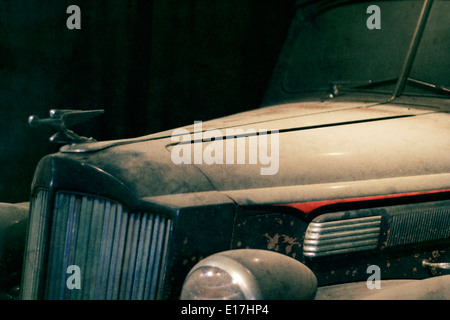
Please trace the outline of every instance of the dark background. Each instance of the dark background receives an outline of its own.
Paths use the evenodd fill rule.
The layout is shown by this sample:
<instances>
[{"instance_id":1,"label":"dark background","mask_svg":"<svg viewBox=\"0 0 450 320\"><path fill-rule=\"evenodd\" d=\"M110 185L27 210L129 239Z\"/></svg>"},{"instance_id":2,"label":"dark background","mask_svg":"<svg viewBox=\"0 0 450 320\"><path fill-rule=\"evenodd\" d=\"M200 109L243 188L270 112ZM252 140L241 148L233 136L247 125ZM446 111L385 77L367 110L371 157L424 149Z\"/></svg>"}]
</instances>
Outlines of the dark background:
<instances>
[{"instance_id":1,"label":"dark background","mask_svg":"<svg viewBox=\"0 0 450 320\"><path fill-rule=\"evenodd\" d=\"M194 120L205 120L259 107L294 14L294 0L97 0L75 1L51 0L0 0L0 202L27 202L34 169L41 157L58 150L59 146L49 144L48 139L53 133L52 129L42 128L32 129L27 124L28 115L35 114L42 118L47 117L50 108L105 109L105 114L86 125L73 128L79 134L102 140L134 137L193 123ZM69 5L78 5L81 10L81 30L67 30L66 21L70 15L65 12Z\"/></svg>"}]
</instances>

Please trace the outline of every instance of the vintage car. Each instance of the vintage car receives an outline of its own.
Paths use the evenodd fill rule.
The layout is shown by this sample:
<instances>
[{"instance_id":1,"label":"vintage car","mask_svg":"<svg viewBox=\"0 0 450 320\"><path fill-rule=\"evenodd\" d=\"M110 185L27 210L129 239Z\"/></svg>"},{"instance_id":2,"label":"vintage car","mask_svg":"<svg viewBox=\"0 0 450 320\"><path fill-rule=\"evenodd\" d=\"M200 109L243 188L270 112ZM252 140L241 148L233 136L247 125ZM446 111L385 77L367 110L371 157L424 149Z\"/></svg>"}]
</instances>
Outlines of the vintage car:
<instances>
[{"instance_id":1,"label":"vintage car","mask_svg":"<svg viewBox=\"0 0 450 320\"><path fill-rule=\"evenodd\" d=\"M52 140L68 142L57 153L44 157L37 167L32 185L29 220L20 293L22 299L425 299L450 299L450 128L448 16L450 9L448 1L299 1L298 10L262 107L258 109L133 139L99 142L79 136L68 129L70 125L95 115L102 111L53 110L49 119L30 118L31 125L52 124L60 131Z\"/></svg>"}]
</instances>

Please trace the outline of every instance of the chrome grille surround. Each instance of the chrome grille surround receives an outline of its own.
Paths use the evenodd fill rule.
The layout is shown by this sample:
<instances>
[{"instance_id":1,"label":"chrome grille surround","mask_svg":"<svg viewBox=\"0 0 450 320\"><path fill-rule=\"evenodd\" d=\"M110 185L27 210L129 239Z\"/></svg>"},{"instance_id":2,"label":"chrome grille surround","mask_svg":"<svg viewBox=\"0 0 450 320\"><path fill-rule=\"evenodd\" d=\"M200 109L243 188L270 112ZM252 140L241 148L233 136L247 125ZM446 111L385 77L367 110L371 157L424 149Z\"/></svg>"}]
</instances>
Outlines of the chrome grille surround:
<instances>
[{"instance_id":1,"label":"chrome grille surround","mask_svg":"<svg viewBox=\"0 0 450 320\"><path fill-rule=\"evenodd\" d=\"M327 218L326 221L319 221L315 219L309 224L304 238L303 251L304 256L311 257L318 257L366 250L370 250L376 248L380 231L381 215L366 217L347 219L339 219L340 215L333 213L322 215L321 218Z\"/></svg>"},{"instance_id":2,"label":"chrome grille surround","mask_svg":"<svg viewBox=\"0 0 450 320\"><path fill-rule=\"evenodd\" d=\"M158 214L128 212L122 205L116 202L96 197L65 192L58 192L55 197L53 212L45 217L46 208L42 204L47 195L38 193L34 200L35 204L30 214L42 225L49 221L47 226L30 230L30 239L39 238L38 242L28 241L27 252L40 252L38 265L28 258L26 262L25 283L32 283L23 292L23 299L35 299L41 297L37 289L44 287L42 297L46 299L83 299L92 300L115 299L161 299L167 256L167 252L172 223L170 219ZM66 272L69 265L79 265L81 278L81 289L68 289L66 283L70 275ZM41 238L50 240L48 246ZM44 264L42 256L46 256Z\"/></svg>"}]
</instances>

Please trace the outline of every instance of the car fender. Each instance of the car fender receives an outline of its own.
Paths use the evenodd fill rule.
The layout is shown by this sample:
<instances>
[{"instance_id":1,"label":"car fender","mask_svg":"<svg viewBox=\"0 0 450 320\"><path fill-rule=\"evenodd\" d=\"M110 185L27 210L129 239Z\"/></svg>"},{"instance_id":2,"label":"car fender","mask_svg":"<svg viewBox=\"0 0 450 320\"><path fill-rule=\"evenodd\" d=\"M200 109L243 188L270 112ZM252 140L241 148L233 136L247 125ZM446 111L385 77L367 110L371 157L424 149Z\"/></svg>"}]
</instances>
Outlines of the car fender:
<instances>
[{"instance_id":1,"label":"car fender","mask_svg":"<svg viewBox=\"0 0 450 320\"><path fill-rule=\"evenodd\" d=\"M29 203L20 203L16 204L0 203L0 299L12 299L17 297L22 271L23 257L26 235L28 221Z\"/></svg>"}]
</instances>

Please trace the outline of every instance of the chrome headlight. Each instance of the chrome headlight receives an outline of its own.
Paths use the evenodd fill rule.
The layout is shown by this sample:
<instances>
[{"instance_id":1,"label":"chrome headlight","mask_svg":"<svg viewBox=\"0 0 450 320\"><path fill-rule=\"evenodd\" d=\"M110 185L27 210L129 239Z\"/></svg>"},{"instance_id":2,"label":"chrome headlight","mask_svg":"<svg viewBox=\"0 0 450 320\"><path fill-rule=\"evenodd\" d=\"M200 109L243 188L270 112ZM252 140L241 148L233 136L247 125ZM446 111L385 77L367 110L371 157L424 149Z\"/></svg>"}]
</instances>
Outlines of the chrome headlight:
<instances>
[{"instance_id":1,"label":"chrome headlight","mask_svg":"<svg viewBox=\"0 0 450 320\"><path fill-rule=\"evenodd\" d=\"M241 250L231 250L212 255L201 261L192 268L185 280L181 295L181 300L216 300L220 299L229 300L297 299L312 299L316 295L317 281L311 270L297 260L281 254L265 250L243 249Z\"/></svg>"}]
</instances>

